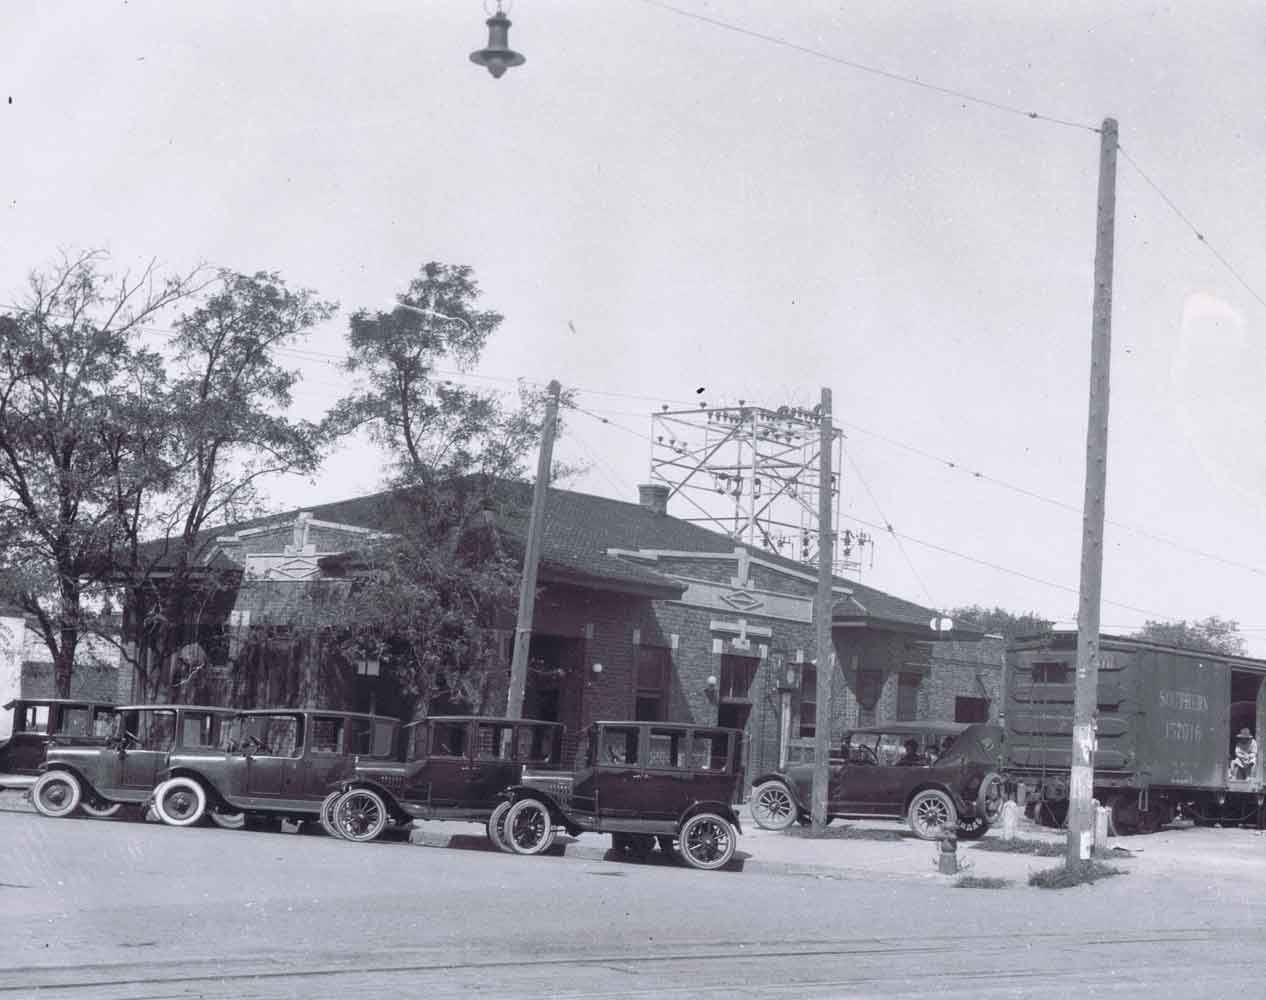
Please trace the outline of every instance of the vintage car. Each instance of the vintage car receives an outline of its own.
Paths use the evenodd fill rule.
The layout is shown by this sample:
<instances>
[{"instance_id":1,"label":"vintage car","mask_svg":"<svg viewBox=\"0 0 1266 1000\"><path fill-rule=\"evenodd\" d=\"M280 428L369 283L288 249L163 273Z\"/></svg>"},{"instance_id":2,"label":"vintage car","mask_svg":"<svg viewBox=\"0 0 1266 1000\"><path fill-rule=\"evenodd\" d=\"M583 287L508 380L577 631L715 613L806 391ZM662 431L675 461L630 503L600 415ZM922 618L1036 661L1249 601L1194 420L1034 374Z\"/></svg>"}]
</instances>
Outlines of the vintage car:
<instances>
[{"instance_id":1,"label":"vintage car","mask_svg":"<svg viewBox=\"0 0 1266 1000\"><path fill-rule=\"evenodd\" d=\"M173 754L217 753L224 723L236 713L235 709L190 705L134 705L115 708L114 732L103 744L95 746L56 745L50 749L31 794L36 810L53 818L68 816L78 808L92 816L111 816L126 804L146 808L160 774ZM232 825L234 818L226 816L226 825Z\"/></svg>"},{"instance_id":2,"label":"vintage car","mask_svg":"<svg viewBox=\"0 0 1266 1000\"><path fill-rule=\"evenodd\" d=\"M509 806L500 835L506 847L517 854L537 854L548 848L559 828L574 836L584 832L611 833L615 850L648 855L657 845L665 854L675 850L689 866L710 870L724 867L734 856L740 824L732 804L742 784L742 731L689 724L614 721L594 723L589 729L585 759L568 782L553 776L524 781L505 792Z\"/></svg>"},{"instance_id":3,"label":"vintage car","mask_svg":"<svg viewBox=\"0 0 1266 1000\"><path fill-rule=\"evenodd\" d=\"M851 731L844 736L840 757L830 761L827 810L828 818L906 818L916 837L936 840L947 828L956 827L959 838L979 838L999 816L1003 802L1002 730L993 725L936 722L895 722ZM813 764L804 764L756 776L749 806L755 823L765 829L779 830L810 817Z\"/></svg>"},{"instance_id":4,"label":"vintage car","mask_svg":"<svg viewBox=\"0 0 1266 1000\"><path fill-rule=\"evenodd\" d=\"M113 708L111 704L75 699L44 698L14 699L3 706L3 710L12 713L10 735L0 742L0 788L26 789L35 785L48 748L53 745L74 746L103 745L113 729Z\"/></svg>"},{"instance_id":5,"label":"vintage car","mask_svg":"<svg viewBox=\"0 0 1266 1000\"><path fill-rule=\"evenodd\" d=\"M556 722L469 716L435 716L404 726L403 760L387 761L360 759L348 762L346 772L335 781L322 820L327 832L351 841L363 842L376 839L391 822L407 823L413 820L464 820L484 823L493 842L499 844L498 825L489 821L499 806L498 821L502 820L510 805L501 798L501 792L529 777L558 772L564 728Z\"/></svg>"},{"instance_id":6,"label":"vintage car","mask_svg":"<svg viewBox=\"0 0 1266 1000\"><path fill-rule=\"evenodd\" d=\"M158 783L152 794L158 817L171 826L186 827L197 823L205 814L233 817L232 826L242 826L247 819L306 821L320 818L331 780L355 756L386 762L394 758L400 723L397 719L363 713L302 709L264 709L237 712L227 723L216 753L173 753L157 775Z\"/></svg>"}]
</instances>

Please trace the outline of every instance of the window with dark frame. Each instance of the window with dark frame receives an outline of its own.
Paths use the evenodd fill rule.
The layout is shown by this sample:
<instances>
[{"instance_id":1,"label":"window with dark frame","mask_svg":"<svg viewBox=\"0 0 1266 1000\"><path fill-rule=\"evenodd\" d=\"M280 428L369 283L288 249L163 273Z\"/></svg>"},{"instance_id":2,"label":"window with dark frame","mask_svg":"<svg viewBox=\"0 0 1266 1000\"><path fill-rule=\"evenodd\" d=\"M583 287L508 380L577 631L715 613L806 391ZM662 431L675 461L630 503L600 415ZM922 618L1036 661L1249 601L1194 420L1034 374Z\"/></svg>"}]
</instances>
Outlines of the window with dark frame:
<instances>
[{"instance_id":1,"label":"window with dark frame","mask_svg":"<svg viewBox=\"0 0 1266 1000\"><path fill-rule=\"evenodd\" d=\"M1073 678L1073 666L1069 663L1062 661L1041 661L1032 663L1032 679L1034 683L1043 683L1064 684L1071 683Z\"/></svg>"},{"instance_id":2,"label":"window with dark frame","mask_svg":"<svg viewBox=\"0 0 1266 1000\"><path fill-rule=\"evenodd\" d=\"M962 723L984 723L988 721L989 702L987 698L958 696L955 700L955 712L954 721Z\"/></svg>"},{"instance_id":3,"label":"window with dark frame","mask_svg":"<svg viewBox=\"0 0 1266 1000\"><path fill-rule=\"evenodd\" d=\"M806 665L801 668L801 679L799 695L798 718L798 738L807 739L814 738L816 734L816 714L817 674L815 666Z\"/></svg>"},{"instance_id":4,"label":"window with dark frame","mask_svg":"<svg viewBox=\"0 0 1266 1000\"><path fill-rule=\"evenodd\" d=\"M902 672L899 677L896 721L915 721L917 717L918 695L922 678L920 674Z\"/></svg>"},{"instance_id":5,"label":"window with dark frame","mask_svg":"<svg viewBox=\"0 0 1266 1000\"><path fill-rule=\"evenodd\" d=\"M722 655L719 698L746 701L750 700L750 688L760 662L758 658L745 656Z\"/></svg>"},{"instance_id":6,"label":"window with dark frame","mask_svg":"<svg viewBox=\"0 0 1266 1000\"><path fill-rule=\"evenodd\" d=\"M635 668L636 678L634 719L638 721L662 721L666 718L667 700L673 668L672 651L669 647L638 645L635 649Z\"/></svg>"}]
</instances>

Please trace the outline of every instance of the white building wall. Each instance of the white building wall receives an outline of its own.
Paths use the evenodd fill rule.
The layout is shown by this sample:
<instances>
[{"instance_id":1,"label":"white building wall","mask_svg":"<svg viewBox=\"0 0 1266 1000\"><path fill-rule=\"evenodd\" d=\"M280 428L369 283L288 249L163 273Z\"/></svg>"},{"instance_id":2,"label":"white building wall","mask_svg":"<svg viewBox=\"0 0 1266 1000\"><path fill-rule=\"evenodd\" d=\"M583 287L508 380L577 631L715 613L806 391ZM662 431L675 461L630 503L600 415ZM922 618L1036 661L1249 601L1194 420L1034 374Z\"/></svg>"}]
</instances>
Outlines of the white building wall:
<instances>
[{"instance_id":1,"label":"white building wall","mask_svg":"<svg viewBox=\"0 0 1266 1000\"><path fill-rule=\"evenodd\" d=\"M8 738L12 731L12 711L1 707L19 696L20 692L25 626L24 620L19 616L0 616L0 740Z\"/></svg>"}]
</instances>

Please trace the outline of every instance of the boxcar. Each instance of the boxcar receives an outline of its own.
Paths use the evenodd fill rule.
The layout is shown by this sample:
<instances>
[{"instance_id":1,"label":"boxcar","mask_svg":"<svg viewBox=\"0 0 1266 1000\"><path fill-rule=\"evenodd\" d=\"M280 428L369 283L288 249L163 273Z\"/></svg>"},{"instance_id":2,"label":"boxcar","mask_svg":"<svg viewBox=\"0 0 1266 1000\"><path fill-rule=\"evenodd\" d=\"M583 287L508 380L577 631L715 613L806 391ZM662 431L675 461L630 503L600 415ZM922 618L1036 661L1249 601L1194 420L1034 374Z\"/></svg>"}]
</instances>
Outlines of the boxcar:
<instances>
[{"instance_id":1,"label":"boxcar","mask_svg":"<svg viewBox=\"0 0 1266 1000\"><path fill-rule=\"evenodd\" d=\"M1263 765L1261 756L1246 779L1230 777L1236 734L1244 728L1260 739L1266 720L1266 661L1168 646L1140 639L1101 636L1094 758L1094 794L1100 803L1111 808L1114 826L1121 832L1151 832L1181 813L1197 821L1243 822L1262 819ZM1076 664L1076 633L1050 633L1014 641L1008 646L1004 721L1007 780L1013 787L1024 786L1024 793L1043 817L1061 824L1067 811Z\"/></svg>"}]
</instances>

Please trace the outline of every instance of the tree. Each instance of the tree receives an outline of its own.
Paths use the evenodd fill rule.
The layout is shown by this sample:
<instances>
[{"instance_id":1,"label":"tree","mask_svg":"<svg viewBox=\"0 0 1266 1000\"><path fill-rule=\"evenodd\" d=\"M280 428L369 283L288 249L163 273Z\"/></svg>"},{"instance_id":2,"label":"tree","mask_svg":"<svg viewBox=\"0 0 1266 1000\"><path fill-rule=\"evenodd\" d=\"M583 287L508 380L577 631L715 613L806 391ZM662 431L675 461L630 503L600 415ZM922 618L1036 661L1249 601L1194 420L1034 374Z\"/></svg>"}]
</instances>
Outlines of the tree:
<instances>
[{"instance_id":1,"label":"tree","mask_svg":"<svg viewBox=\"0 0 1266 1000\"><path fill-rule=\"evenodd\" d=\"M205 568L206 528L247 518L263 509L259 481L270 474L315 472L327 440L321 427L285 416L299 374L278 364L277 354L334 314L336 307L308 289L291 290L275 271L245 275L221 269L206 298L176 320L171 362L174 372L163 400L164 442L151 467L150 490L127 508L128 551L121 567L131 599L134 668L147 698L174 693L171 688L190 683L190 671L174 663L176 653L197 639L210 607L236 580ZM204 655L193 659L195 669L206 662Z\"/></svg>"},{"instance_id":2,"label":"tree","mask_svg":"<svg viewBox=\"0 0 1266 1000\"><path fill-rule=\"evenodd\" d=\"M1043 618L1035 612L1016 614L999 607L990 609L979 605L969 605L952 609L949 613L950 618L981 629L987 633L1000 634L1008 641L1026 635L1032 635L1048 631L1053 624L1053 620Z\"/></svg>"},{"instance_id":3,"label":"tree","mask_svg":"<svg viewBox=\"0 0 1266 1000\"><path fill-rule=\"evenodd\" d=\"M159 277L154 264L116 279L103 272L105 254L91 251L62 258L46 272L31 274L26 299L0 318L0 595L31 616L51 656L57 695L70 696L72 666L83 635L103 628L111 610L107 598L123 535L121 514L149 489L156 433L162 428L152 402L166 384L160 356L134 343L142 327L171 306L199 290L200 270L181 276Z\"/></svg>"},{"instance_id":4,"label":"tree","mask_svg":"<svg viewBox=\"0 0 1266 1000\"><path fill-rule=\"evenodd\" d=\"M437 695L481 709L503 668L495 629L511 622L522 551L504 539L496 524L530 501L529 490L513 487L524 475L524 462L540 437L545 394L520 387L517 405L509 408L495 395L452 382L441 369L472 365L503 319L499 313L479 308L480 290L470 267L428 262L420 270L391 312L359 311L349 320L347 369L362 385L333 407L329 427L338 434L363 428L390 453L397 503L381 541L356 554L360 571L344 617L341 647L348 659L375 658L423 711Z\"/></svg>"},{"instance_id":5,"label":"tree","mask_svg":"<svg viewBox=\"0 0 1266 1000\"><path fill-rule=\"evenodd\" d=\"M1246 655L1245 641L1238 631L1238 622L1211 616L1202 620L1189 622L1185 620L1173 621L1146 621L1142 628L1132 634L1137 637L1179 647L1232 655Z\"/></svg>"}]
</instances>

